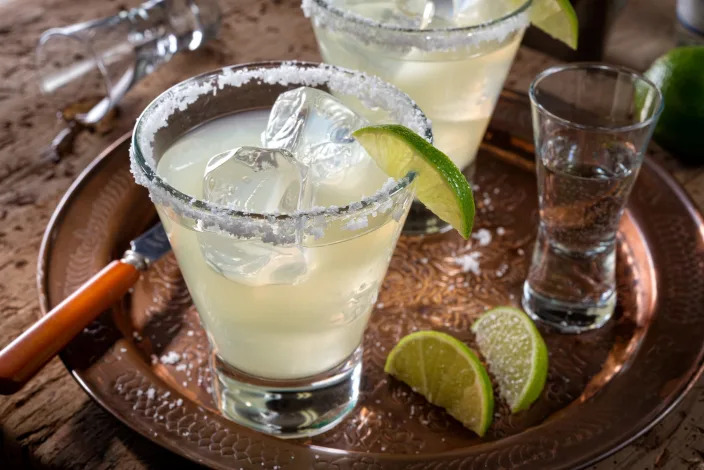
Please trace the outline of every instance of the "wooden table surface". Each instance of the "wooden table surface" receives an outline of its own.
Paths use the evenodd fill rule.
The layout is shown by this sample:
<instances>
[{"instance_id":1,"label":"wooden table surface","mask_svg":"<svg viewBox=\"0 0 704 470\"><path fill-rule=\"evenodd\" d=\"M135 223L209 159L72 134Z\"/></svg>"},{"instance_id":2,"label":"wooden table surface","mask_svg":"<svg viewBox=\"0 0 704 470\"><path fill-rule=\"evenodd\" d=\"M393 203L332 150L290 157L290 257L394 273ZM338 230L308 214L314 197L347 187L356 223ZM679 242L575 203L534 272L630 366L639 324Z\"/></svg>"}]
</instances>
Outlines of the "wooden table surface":
<instances>
[{"instance_id":1,"label":"wooden table surface","mask_svg":"<svg viewBox=\"0 0 704 470\"><path fill-rule=\"evenodd\" d=\"M35 280L38 249L43 232L58 201L78 173L108 144L132 128L135 118L152 98L174 83L198 73L224 65L262 59L288 59L319 60L317 49L308 21L301 14L298 0L221 0L225 18L220 37L196 53L181 54L137 85L122 102L120 118L112 130L104 135L84 133L77 138L75 153L54 164L41 155L60 127L53 107L39 94L34 76L33 52L39 36L44 29L116 13L122 8L136 5L139 1L0 0L0 216L0 347L8 343L40 315ZM192 464L164 450L127 428L90 400L68 373L59 360L55 359L17 395L0 398L0 469L16 468L67 469L112 469L192 468ZM704 469L704 379L668 417L635 442L594 467L598 469ZM607 49L606 59L642 69L673 44L674 0L632 0L616 22ZM506 86L524 92L533 76L555 60L527 48L520 49ZM687 168L657 151L654 157L662 161L688 191L700 208L704 208L704 168Z\"/></svg>"}]
</instances>

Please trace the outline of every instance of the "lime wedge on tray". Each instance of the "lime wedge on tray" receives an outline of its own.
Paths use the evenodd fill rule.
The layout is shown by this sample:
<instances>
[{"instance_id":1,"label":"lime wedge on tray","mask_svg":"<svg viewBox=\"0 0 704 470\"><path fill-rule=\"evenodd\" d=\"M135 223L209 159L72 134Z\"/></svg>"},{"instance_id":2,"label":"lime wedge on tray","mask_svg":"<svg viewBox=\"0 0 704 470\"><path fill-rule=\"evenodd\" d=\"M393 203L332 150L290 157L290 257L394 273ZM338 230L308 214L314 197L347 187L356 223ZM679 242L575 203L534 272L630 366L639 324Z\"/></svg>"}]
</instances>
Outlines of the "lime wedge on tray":
<instances>
[{"instance_id":1,"label":"lime wedge on tray","mask_svg":"<svg viewBox=\"0 0 704 470\"><path fill-rule=\"evenodd\" d=\"M361 128L352 134L356 138L381 169L393 178L401 178L410 172L416 173L416 194L418 199L437 216L451 225L466 239L470 236L474 218L475 208L471 189L465 177L448 156L437 149L411 130L401 125L380 125Z\"/></svg>"},{"instance_id":2,"label":"lime wedge on tray","mask_svg":"<svg viewBox=\"0 0 704 470\"><path fill-rule=\"evenodd\" d=\"M494 403L492 385L485 369L474 352L463 343L447 334L433 331L421 331L405 336L390 352L385 365L385 371L407 384L416 392L421 394L430 402L443 408L466 427L482 437L491 423Z\"/></svg>"},{"instance_id":3,"label":"lime wedge on tray","mask_svg":"<svg viewBox=\"0 0 704 470\"><path fill-rule=\"evenodd\" d=\"M548 366L548 355L545 343L533 322L524 312L512 307L498 307L484 313L472 326L480 350L498 384L500 394L506 401L514 413L526 409L539 397L546 382Z\"/></svg>"}]
</instances>

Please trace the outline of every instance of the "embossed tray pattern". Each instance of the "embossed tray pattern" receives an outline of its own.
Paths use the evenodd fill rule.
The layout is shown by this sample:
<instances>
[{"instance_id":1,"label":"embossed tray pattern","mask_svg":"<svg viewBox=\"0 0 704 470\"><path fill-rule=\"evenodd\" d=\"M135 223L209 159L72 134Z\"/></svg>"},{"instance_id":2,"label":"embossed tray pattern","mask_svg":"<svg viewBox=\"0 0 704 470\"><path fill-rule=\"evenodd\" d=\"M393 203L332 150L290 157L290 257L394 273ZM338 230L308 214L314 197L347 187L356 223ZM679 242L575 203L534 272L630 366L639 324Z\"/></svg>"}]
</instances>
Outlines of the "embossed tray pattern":
<instances>
[{"instance_id":1,"label":"embossed tray pattern","mask_svg":"<svg viewBox=\"0 0 704 470\"><path fill-rule=\"evenodd\" d=\"M427 329L446 331L473 345L469 325L486 309L499 304L519 304L521 286L527 270L537 221L536 192L530 143L530 116L524 96L503 94L479 156L475 193L478 212L474 238L466 242L456 234L401 237L365 337L364 375L359 405L343 423L326 433L308 440L282 441L238 426L218 414L211 399L207 341L173 256L168 254L148 271L125 299L88 327L61 355L68 369L95 400L136 431L179 454L215 468L392 468L435 469L514 468L518 469L577 468L602 458L646 430L676 404L702 370L704 337L704 223L684 193L660 167L646 159L620 228L617 272L619 301L615 318L600 330L573 337L543 330L550 354L548 383L540 399L527 411L513 416L499 399L491 431L481 440L405 386L382 373L386 354L399 338L412 331ZM40 258L38 284L44 313L125 249L128 241L154 221L154 211L144 190L134 184L129 173L127 135L101 154L68 191L48 227Z\"/></svg>"}]
</instances>

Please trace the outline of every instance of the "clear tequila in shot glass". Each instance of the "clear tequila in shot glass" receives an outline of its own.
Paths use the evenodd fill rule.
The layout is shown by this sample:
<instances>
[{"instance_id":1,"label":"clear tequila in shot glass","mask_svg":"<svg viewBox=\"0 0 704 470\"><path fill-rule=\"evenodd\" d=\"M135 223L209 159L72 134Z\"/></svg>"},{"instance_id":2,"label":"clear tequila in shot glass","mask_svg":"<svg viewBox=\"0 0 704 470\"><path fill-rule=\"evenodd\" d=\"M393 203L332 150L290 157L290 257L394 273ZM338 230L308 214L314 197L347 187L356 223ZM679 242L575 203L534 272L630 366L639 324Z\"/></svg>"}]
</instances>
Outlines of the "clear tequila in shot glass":
<instances>
[{"instance_id":1,"label":"clear tequila in shot glass","mask_svg":"<svg viewBox=\"0 0 704 470\"><path fill-rule=\"evenodd\" d=\"M374 117L405 125L432 140L426 117L405 94L378 79L331 66L274 62L231 67L190 79L166 91L147 108L137 122L133 138L132 167L136 180L149 189L211 344L216 402L223 413L241 424L285 438L318 434L337 424L356 404L360 377L363 334L414 194L412 173L397 181L389 178L348 134L368 122L363 110L375 109Z\"/></svg>"},{"instance_id":2,"label":"clear tequila in shot glass","mask_svg":"<svg viewBox=\"0 0 704 470\"><path fill-rule=\"evenodd\" d=\"M324 62L364 71L377 76L397 86L414 99L432 122L434 145L448 155L470 180L473 176L475 157L524 32L528 25L531 1L481 0L458 2L399 0L358 1L353 0L303 0L302 8L311 21ZM439 231L448 226L426 213L415 217L408 229L412 231Z\"/></svg>"},{"instance_id":3,"label":"clear tequila in shot glass","mask_svg":"<svg viewBox=\"0 0 704 470\"><path fill-rule=\"evenodd\" d=\"M615 275L617 230L629 195L636 179L649 141L663 107L662 97L657 87L644 77L629 69L595 63L574 63L547 69L537 76L530 87L535 147L540 221L530 269L524 285L522 306L532 317L567 333L578 333L600 327L611 318L617 300Z\"/></svg>"}]
</instances>

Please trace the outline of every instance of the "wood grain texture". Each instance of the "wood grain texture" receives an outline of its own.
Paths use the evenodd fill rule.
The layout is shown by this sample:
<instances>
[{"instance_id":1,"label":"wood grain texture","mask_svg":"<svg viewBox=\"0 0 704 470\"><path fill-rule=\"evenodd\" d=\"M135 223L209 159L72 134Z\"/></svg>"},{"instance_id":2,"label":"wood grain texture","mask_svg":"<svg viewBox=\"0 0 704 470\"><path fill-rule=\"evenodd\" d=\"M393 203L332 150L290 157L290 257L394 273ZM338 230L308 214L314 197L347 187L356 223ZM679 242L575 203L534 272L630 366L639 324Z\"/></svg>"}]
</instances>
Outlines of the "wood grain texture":
<instances>
[{"instance_id":1,"label":"wood grain texture","mask_svg":"<svg viewBox=\"0 0 704 470\"><path fill-rule=\"evenodd\" d=\"M43 158L44 149L61 128L52 105L39 94L34 77L33 51L40 33L48 28L115 13L121 8L137 5L138 1L0 0L0 148L0 344L5 346L40 315L35 284L37 249L52 211L74 178L100 151L133 126L134 120L147 103L164 89L185 78L222 65L264 59L320 59L308 21L300 13L298 0L221 0L225 15L221 37L196 53L181 54L137 85L122 102L120 118L113 129L104 135L84 133L77 138L75 153L55 164ZM12 397L0 398L0 468L75 469L129 469L194 468L191 464L167 452L129 430L88 398L56 358L20 392ZM637 441L593 468L597 470L689 469L704 470L704 380L700 383L666 419ZM643 68L672 43L674 0L632 0L618 19L607 48L607 60ZM555 60L526 48L520 50L506 86L524 92L533 76ZM700 208L704 208L704 169L684 167L675 160L657 151L656 157L683 183Z\"/></svg>"}]
</instances>

